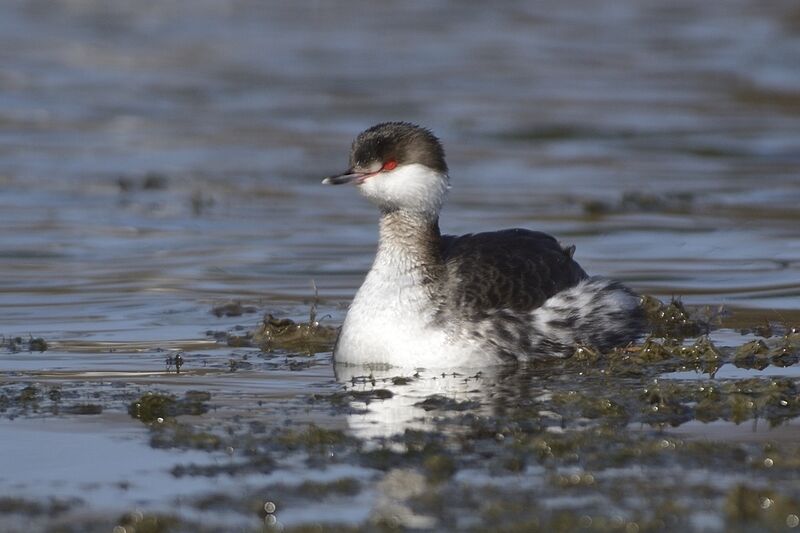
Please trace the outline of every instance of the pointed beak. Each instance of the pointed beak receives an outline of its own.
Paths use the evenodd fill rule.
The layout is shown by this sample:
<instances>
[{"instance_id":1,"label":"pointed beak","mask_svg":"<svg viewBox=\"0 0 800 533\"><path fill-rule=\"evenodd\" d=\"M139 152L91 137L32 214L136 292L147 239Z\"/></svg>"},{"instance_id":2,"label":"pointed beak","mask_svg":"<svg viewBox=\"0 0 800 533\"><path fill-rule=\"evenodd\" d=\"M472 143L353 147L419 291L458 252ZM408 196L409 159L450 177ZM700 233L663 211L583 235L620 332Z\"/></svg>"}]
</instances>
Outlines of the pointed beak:
<instances>
[{"instance_id":1,"label":"pointed beak","mask_svg":"<svg viewBox=\"0 0 800 533\"><path fill-rule=\"evenodd\" d=\"M330 176L323 179L322 184L329 185L338 185L350 183L355 181L357 182L368 175L367 174L356 172L352 170L348 170L338 175Z\"/></svg>"}]
</instances>

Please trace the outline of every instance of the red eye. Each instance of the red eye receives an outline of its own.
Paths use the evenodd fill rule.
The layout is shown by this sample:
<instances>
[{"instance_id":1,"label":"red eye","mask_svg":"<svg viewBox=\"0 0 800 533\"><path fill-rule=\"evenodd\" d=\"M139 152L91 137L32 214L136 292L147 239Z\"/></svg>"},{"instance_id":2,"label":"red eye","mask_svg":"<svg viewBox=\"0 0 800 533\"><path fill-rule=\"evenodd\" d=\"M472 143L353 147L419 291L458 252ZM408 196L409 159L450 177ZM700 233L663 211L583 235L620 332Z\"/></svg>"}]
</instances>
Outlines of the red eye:
<instances>
[{"instance_id":1,"label":"red eye","mask_svg":"<svg viewBox=\"0 0 800 533\"><path fill-rule=\"evenodd\" d=\"M383 165L381 169L383 171L390 171L396 168L398 164L396 160L392 159L387 161L383 164Z\"/></svg>"}]
</instances>

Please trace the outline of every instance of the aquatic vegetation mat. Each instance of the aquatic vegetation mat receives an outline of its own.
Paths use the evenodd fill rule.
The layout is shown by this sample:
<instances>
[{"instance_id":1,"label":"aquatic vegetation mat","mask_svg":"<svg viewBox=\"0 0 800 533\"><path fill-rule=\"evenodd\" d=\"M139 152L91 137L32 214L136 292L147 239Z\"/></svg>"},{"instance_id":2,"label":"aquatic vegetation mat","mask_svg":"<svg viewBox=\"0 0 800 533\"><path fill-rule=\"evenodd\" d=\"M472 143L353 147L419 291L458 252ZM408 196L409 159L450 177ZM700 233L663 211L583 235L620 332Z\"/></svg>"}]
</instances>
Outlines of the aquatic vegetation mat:
<instances>
[{"instance_id":1,"label":"aquatic vegetation mat","mask_svg":"<svg viewBox=\"0 0 800 533\"><path fill-rule=\"evenodd\" d=\"M24 494L0 499L0 522L7 531L214 531L223 527L246 531L364 531L387 530L534 531L784 531L800 527L800 331L785 324L744 328L738 343L720 342L718 333L730 340L733 330L720 328L719 313L646 299L651 333L640 342L604 354L580 345L571 359L534 365L445 372L332 366L329 357L336 330L320 324L313 314L303 323L267 316L254 335L235 328L250 344L211 358L179 351L184 364L179 374L175 354L159 379L64 379L19 375L0 383L0 422L39 421L43 423L110 421L136 432L137 446L170 459L144 479L129 477L117 481L122 507L97 508L91 493L34 498ZM165 487L146 504L149 483ZM299 381L296 389L285 389L288 375ZM270 389L273 376L279 376L284 388ZM217 335L223 347L229 332Z\"/></svg>"}]
</instances>

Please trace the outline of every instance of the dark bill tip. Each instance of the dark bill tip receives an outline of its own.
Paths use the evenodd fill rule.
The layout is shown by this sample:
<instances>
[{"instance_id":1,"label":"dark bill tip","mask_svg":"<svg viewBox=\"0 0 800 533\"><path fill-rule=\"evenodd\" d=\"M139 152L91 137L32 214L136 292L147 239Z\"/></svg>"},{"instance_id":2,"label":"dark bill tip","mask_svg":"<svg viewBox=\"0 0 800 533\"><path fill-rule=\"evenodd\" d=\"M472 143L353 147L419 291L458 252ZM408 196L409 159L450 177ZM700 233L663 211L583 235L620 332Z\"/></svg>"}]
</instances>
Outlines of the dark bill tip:
<instances>
[{"instance_id":1,"label":"dark bill tip","mask_svg":"<svg viewBox=\"0 0 800 533\"><path fill-rule=\"evenodd\" d=\"M337 185L346 184L357 180L363 176L363 174L355 172L349 170L344 173L337 175L327 177L323 179L322 184L331 185Z\"/></svg>"}]
</instances>

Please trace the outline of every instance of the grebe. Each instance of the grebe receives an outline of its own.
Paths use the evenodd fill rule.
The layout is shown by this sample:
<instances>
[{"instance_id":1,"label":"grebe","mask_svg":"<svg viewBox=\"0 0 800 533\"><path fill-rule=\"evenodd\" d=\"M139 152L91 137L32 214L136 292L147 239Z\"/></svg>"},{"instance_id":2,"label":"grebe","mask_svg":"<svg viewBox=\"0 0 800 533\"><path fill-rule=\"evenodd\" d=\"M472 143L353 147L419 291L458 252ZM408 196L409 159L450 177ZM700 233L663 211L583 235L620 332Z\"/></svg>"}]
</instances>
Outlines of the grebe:
<instances>
[{"instance_id":1,"label":"grebe","mask_svg":"<svg viewBox=\"0 0 800 533\"><path fill-rule=\"evenodd\" d=\"M385 122L359 133L352 145L349 171L323 179L324 185L352 183L380 209L379 243L375 260L348 311L333 352L336 363L435 368L450 367L477 367L508 362L570 356L579 344L605 350L631 342L642 332L644 319L638 295L617 281L591 277L573 260L574 246L563 247L553 236L520 228L459 236L441 235L438 224L439 213L450 183L443 147L430 130L407 122Z\"/></svg>"}]
</instances>

